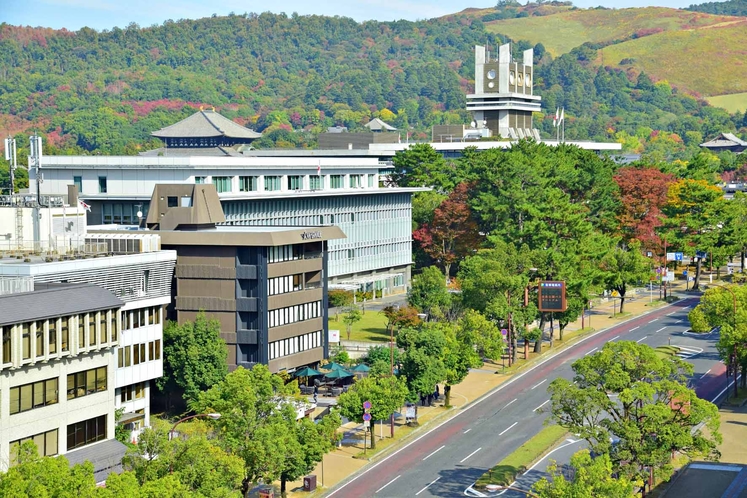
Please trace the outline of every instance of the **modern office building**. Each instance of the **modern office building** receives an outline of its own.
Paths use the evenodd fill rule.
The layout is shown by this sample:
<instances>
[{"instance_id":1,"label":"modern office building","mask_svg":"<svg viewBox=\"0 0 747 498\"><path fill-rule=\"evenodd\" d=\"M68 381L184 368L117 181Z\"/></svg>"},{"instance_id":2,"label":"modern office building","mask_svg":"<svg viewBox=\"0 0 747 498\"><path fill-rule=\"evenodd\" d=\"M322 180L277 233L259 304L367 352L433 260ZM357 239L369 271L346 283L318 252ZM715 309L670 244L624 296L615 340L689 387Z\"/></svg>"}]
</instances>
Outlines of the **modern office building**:
<instances>
[{"instance_id":1,"label":"modern office building","mask_svg":"<svg viewBox=\"0 0 747 498\"><path fill-rule=\"evenodd\" d=\"M41 456L65 454L74 462L82 451L87 453L89 445L96 445L97 458L90 458L99 473L119 465L125 447L114 439L115 351L120 335L120 310L124 303L110 292L90 284L34 284L34 291L0 295L0 390L3 394L0 403L0 470L5 470L16 463L18 446L25 441L35 441Z\"/></svg>"},{"instance_id":2,"label":"modern office building","mask_svg":"<svg viewBox=\"0 0 747 498\"><path fill-rule=\"evenodd\" d=\"M328 241L346 237L337 226L287 227L227 226L214 185L165 184L156 186L150 203L151 207L146 221L148 233L159 234L163 247L177 252L173 304L170 308L171 317L181 322L194 319L201 310L221 323L221 336L228 344L228 364L231 369L241 366L248 368L257 363L267 364L271 371L290 370L304 365L315 364L328 356L326 282Z\"/></svg>"}]
</instances>

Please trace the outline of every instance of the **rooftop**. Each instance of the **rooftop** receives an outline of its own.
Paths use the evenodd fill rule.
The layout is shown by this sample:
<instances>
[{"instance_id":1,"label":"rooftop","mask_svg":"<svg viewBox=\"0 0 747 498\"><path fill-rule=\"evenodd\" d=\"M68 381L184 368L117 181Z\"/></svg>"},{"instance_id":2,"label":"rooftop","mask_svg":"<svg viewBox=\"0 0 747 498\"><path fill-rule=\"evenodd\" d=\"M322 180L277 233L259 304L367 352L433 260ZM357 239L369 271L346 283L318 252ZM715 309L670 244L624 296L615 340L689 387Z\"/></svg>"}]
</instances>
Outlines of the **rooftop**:
<instances>
[{"instance_id":1,"label":"rooftop","mask_svg":"<svg viewBox=\"0 0 747 498\"><path fill-rule=\"evenodd\" d=\"M261 137L261 134L240 125L221 115L213 110L201 110L186 118L172 125L163 128L151 134L159 138L200 138L221 137L252 140Z\"/></svg>"}]
</instances>

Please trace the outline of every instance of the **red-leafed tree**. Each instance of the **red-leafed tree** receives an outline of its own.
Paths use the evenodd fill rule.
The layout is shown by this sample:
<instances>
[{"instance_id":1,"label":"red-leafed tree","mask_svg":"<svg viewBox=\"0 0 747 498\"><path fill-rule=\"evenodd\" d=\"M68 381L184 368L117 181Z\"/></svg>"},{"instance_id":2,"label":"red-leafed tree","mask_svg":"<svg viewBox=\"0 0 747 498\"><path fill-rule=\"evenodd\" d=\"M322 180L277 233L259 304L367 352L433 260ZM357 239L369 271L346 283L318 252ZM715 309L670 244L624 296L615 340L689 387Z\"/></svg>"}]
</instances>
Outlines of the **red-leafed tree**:
<instances>
[{"instance_id":1,"label":"red-leafed tree","mask_svg":"<svg viewBox=\"0 0 747 498\"><path fill-rule=\"evenodd\" d=\"M625 242L636 240L640 241L644 249L657 249L661 243L655 230L662 225L662 207L667 201L668 186L675 180L672 175L663 173L658 169L651 167L625 167L618 170L614 178L619 187L621 200L620 209L617 218L619 225L619 230Z\"/></svg>"},{"instance_id":2,"label":"red-leafed tree","mask_svg":"<svg viewBox=\"0 0 747 498\"><path fill-rule=\"evenodd\" d=\"M452 265L477 249L482 239L479 229L468 204L469 194L469 184L460 182L435 211L432 222L422 226L413 233L413 237L421 246L425 252L441 266L447 279L449 278Z\"/></svg>"}]
</instances>

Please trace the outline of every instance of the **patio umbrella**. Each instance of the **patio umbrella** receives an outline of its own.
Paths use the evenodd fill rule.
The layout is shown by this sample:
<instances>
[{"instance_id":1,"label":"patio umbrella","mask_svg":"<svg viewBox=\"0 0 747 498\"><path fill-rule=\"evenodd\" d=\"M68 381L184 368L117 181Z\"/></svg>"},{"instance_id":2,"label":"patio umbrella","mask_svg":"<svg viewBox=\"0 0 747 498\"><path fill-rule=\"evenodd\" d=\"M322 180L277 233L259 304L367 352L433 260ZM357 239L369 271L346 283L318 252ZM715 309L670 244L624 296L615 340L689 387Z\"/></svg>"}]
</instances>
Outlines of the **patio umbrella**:
<instances>
[{"instance_id":1,"label":"patio umbrella","mask_svg":"<svg viewBox=\"0 0 747 498\"><path fill-rule=\"evenodd\" d=\"M348 372L343 369L335 369L324 375L325 379L331 379L329 380L337 379L341 379L351 377L354 375Z\"/></svg>"},{"instance_id":2,"label":"patio umbrella","mask_svg":"<svg viewBox=\"0 0 747 498\"><path fill-rule=\"evenodd\" d=\"M294 377L309 377L323 375L323 373L310 367L306 366L294 372Z\"/></svg>"},{"instance_id":3,"label":"patio umbrella","mask_svg":"<svg viewBox=\"0 0 747 498\"><path fill-rule=\"evenodd\" d=\"M340 370L347 371L347 369L341 365L334 362L325 365L321 367L321 369L326 370L332 370L332 371L336 370Z\"/></svg>"},{"instance_id":4,"label":"patio umbrella","mask_svg":"<svg viewBox=\"0 0 747 498\"><path fill-rule=\"evenodd\" d=\"M369 372L370 368L365 364L361 363L349 370L352 372L358 372L362 373Z\"/></svg>"}]
</instances>

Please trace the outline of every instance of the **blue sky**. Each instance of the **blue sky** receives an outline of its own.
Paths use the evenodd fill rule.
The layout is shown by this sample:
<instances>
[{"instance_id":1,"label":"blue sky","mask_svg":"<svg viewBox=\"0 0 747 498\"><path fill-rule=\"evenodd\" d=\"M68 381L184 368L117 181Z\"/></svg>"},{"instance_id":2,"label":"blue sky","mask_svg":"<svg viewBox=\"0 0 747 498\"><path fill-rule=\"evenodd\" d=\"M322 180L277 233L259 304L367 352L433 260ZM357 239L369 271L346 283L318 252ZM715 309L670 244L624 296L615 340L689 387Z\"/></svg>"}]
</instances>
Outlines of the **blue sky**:
<instances>
[{"instance_id":1,"label":"blue sky","mask_svg":"<svg viewBox=\"0 0 747 498\"><path fill-rule=\"evenodd\" d=\"M15 25L41 26L74 30L87 26L98 30L109 29L115 26L124 27L133 22L143 26L161 24L168 19L194 18L207 17L213 14L225 15L232 11L236 13L268 11L304 14L336 15L351 17L358 21L373 19L384 21L403 19L415 20L440 16L471 7L481 8L495 6L496 0L335 0L288 0L276 3L282 6L277 8L267 2L244 0L36 0L0 0L0 20ZM575 0L574 5L585 8L601 5L618 8L652 5L681 8L700 1L694 0Z\"/></svg>"}]
</instances>

